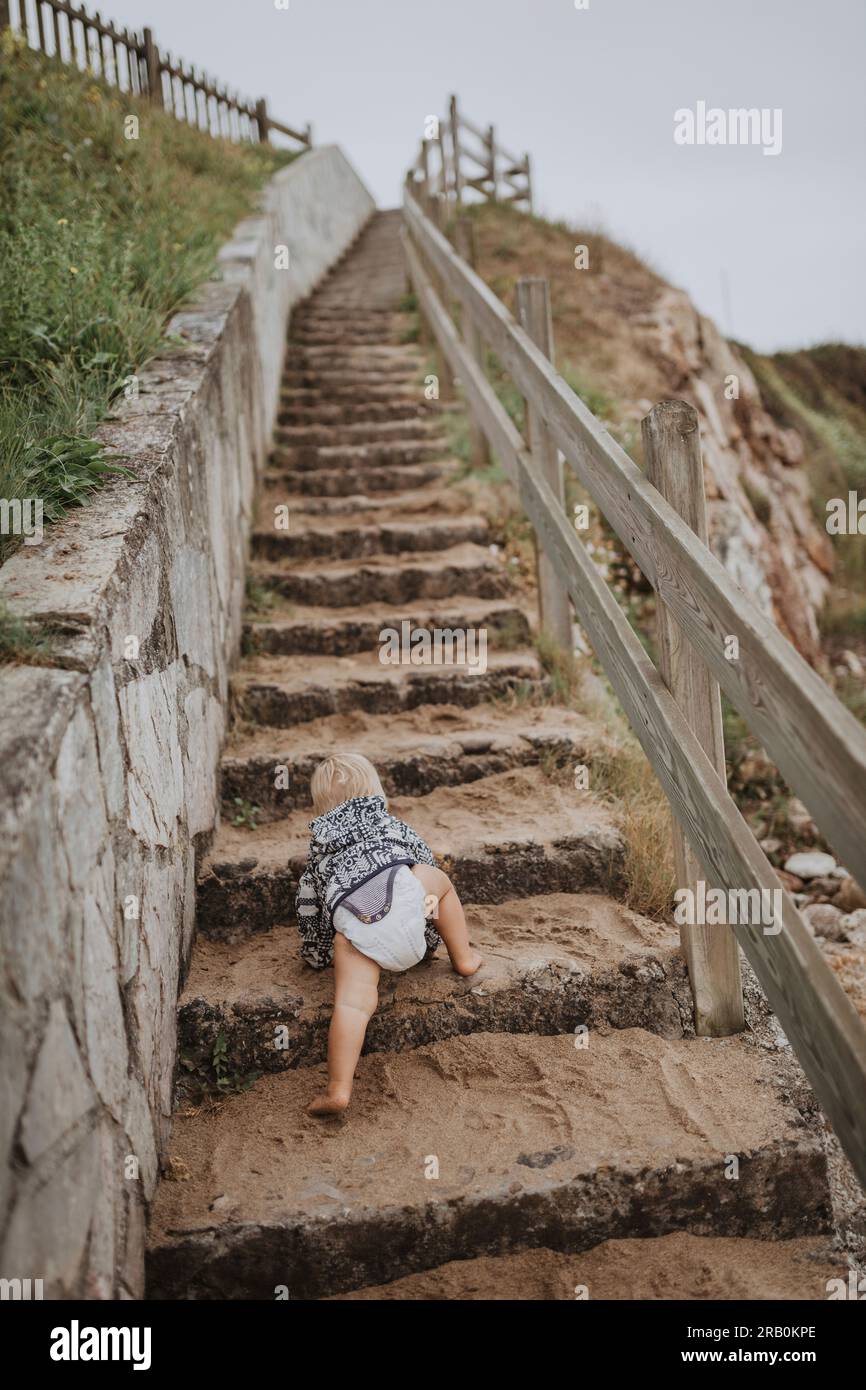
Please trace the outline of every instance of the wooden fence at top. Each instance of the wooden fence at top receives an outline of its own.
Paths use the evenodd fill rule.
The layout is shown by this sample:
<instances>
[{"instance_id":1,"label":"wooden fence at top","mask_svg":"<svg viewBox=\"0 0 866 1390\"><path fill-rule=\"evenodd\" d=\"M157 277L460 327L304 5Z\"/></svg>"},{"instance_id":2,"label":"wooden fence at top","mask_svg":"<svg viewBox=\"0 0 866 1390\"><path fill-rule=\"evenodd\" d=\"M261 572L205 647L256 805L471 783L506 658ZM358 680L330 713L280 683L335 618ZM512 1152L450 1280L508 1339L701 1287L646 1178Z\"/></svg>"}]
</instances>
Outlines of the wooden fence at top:
<instances>
[{"instance_id":1,"label":"wooden fence at top","mask_svg":"<svg viewBox=\"0 0 866 1390\"><path fill-rule=\"evenodd\" d=\"M424 199L434 194L443 200L460 204L466 201L467 190L473 190L485 200L522 204L531 212L533 204L530 154L517 157L508 152L497 140L494 126L490 124L484 132L459 111L457 96L451 96L448 117L437 121L437 133L422 140L417 158L407 176ZM474 148L467 135L479 144Z\"/></svg>"},{"instance_id":2,"label":"wooden fence at top","mask_svg":"<svg viewBox=\"0 0 866 1390\"><path fill-rule=\"evenodd\" d=\"M866 1186L866 1029L727 791L718 686L725 691L856 879L866 886L866 732L726 571L707 546L697 413L683 401L656 405L643 423L647 476L636 466L554 368L547 281L529 278L518 286L519 323L471 268L471 219L457 217L455 235L465 254L459 254L415 197L408 180L404 197L406 255L413 287L444 362L465 395L475 431L495 452L518 490L547 570L540 575L541 619L572 648L568 598L672 806L679 886L695 888L699 869L709 887L729 892L780 895L782 929L768 935L759 920L732 926L684 926L680 931L689 969L698 1033L718 1036L744 1027L738 944L743 948L861 1182ZM561 454L653 585L659 603L660 670L655 667L580 541L564 510ZM526 399L528 445L502 406L483 369L488 346ZM433 195L428 211L441 217L442 203ZM739 659L730 659L732 637L738 642Z\"/></svg>"},{"instance_id":3,"label":"wooden fence at top","mask_svg":"<svg viewBox=\"0 0 866 1390\"><path fill-rule=\"evenodd\" d=\"M89 70L117 88L143 98L216 137L251 143L268 142L275 131L307 149L312 147L312 131L309 123L302 132L270 117L264 98L251 103L168 52L161 52L147 27L140 34L119 28L96 12L91 16L83 6L57 0L0 0L0 33L7 27L20 34L29 45L83 70Z\"/></svg>"}]
</instances>

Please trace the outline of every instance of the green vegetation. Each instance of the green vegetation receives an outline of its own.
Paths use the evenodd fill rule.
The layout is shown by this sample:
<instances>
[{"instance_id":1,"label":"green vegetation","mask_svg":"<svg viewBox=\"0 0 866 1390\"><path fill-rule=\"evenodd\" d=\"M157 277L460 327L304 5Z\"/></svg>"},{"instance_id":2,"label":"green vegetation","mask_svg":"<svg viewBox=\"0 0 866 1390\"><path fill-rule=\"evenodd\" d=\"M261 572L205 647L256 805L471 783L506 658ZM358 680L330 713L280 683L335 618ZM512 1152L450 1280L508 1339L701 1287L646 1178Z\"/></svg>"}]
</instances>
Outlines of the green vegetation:
<instances>
[{"instance_id":1,"label":"green vegetation","mask_svg":"<svg viewBox=\"0 0 866 1390\"><path fill-rule=\"evenodd\" d=\"M134 376L164 343L165 323L212 270L217 249L253 203L258 189L288 155L261 147L240 147L216 140L86 74L29 50L7 30L3 35L0 74L0 498L42 497L47 521L58 518L68 507L83 504L114 466L92 442L93 431ZM15 537L0 537L0 560L16 542Z\"/></svg>"},{"instance_id":2,"label":"green vegetation","mask_svg":"<svg viewBox=\"0 0 866 1390\"><path fill-rule=\"evenodd\" d=\"M36 665L50 662L54 645L54 634L52 630L42 625L38 626L31 625L9 613L4 605L0 602L0 664L23 664Z\"/></svg>"},{"instance_id":3,"label":"green vegetation","mask_svg":"<svg viewBox=\"0 0 866 1390\"><path fill-rule=\"evenodd\" d=\"M247 829L254 832L258 827L258 818L262 813L261 807L241 797L234 797L233 804L237 808L231 822L235 827Z\"/></svg>"},{"instance_id":4,"label":"green vegetation","mask_svg":"<svg viewBox=\"0 0 866 1390\"><path fill-rule=\"evenodd\" d=\"M854 491L861 500L866 494L866 348L832 342L797 352L779 353L766 358L741 348L758 382L764 403L780 427L797 429L805 444L804 466L810 478L813 512L822 529L827 521L827 501ZM860 674L845 674L845 662L852 652L861 664L866 660L866 546L862 534L830 536L834 557L833 586L820 618L823 650L833 669L828 676L841 700L859 720L866 723L866 699Z\"/></svg>"},{"instance_id":5,"label":"green vegetation","mask_svg":"<svg viewBox=\"0 0 866 1390\"><path fill-rule=\"evenodd\" d=\"M525 405L523 397L511 378L506 372L493 350L488 350L486 354L486 370L488 378L500 401L517 429L523 432L525 428Z\"/></svg>"},{"instance_id":6,"label":"green vegetation","mask_svg":"<svg viewBox=\"0 0 866 1390\"><path fill-rule=\"evenodd\" d=\"M827 344L804 350L765 357L740 348L756 378L765 405L781 428L796 428L805 444L805 463L810 479L814 515L823 528L827 519L826 503L833 497L845 497L851 489L862 498L866 493L866 348L842 344ZM831 536L835 559L834 591L821 621L825 636L842 637L846 632L862 640L866 626L866 548L860 535Z\"/></svg>"},{"instance_id":7,"label":"green vegetation","mask_svg":"<svg viewBox=\"0 0 866 1390\"><path fill-rule=\"evenodd\" d=\"M247 609L252 616L265 616L272 611L277 597L274 591L266 586L254 573L248 573L246 578L245 593Z\"/></svg>"},{"instance_id":8,"label":"green vegetation","mask_svg":"<svg viewBox=\"0 0 866 1390\"><path fill-rule=\"evenodd\" d=\"M617 408L615 402L584 373L579 372L569 361L559 364L560 374L573 391L579 396L590 411L607 427L616 416Z\"/></svg>"},{"instance_id":9,"label":"green vegetation","mask_svg":"<svg viewBox=\"0 0 866 1390\"><path fill-rule=\"evenodd\" d=\"M189 1051L184 1051L179 1060L178 1090L185 1103L197 1105L207 1101L213 1101L222 1096L237 1095L249 1090L262 1075L261 1070L242 1071L232 1066L225 1034L221 1028L216 1038L211 1054L197 1055Z\"/></svg>"},{"instance_id":10,"label":"green vegetation","mask_svg":"<svg viewBox=\"0 0 866 1390\"><path fill-rule=\"evenodd\" d=\"M844 489L866 489L866 349L844 344L827 344L809 349L760 357L746 348L740 348L757 378L765 404L780 426L799 430L807 446L807 464L815 486L817 515L825 521L824 501Z\"/></svg>"},{"instance_id":11,"label":"green vegetation","mask_svg":"<svg viewBox=\"0 0 866 1390\"><path fill-rule=\"evenodd\" d=\"M625 846L623 870L625 900L632 909L649 917L665 917L671 910L674 885L669 807L661 787L597 661L572 656L542 633L536 639L537 652L548 679L539 700L577 710L606 731L586 754L590 793L610 806L622 834ZM542 771L552 780L571 782L574 768L552 758L542 762ZM532 702L530 697L514 703Z\"/></svg>"}]
</instances>

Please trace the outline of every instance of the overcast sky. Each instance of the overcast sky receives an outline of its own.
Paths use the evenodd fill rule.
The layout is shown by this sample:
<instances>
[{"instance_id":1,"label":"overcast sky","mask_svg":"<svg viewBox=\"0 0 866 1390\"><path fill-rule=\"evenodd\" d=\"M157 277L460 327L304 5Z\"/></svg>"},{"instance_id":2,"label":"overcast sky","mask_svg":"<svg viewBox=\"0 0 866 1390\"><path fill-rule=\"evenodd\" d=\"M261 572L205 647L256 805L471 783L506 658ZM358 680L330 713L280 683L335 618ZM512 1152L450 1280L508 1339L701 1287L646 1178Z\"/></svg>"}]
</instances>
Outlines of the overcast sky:
<instances>
[{"instance_id":1,"label":"overcast sky","mask_svg":"<svg viewBox=\"0 0 866 1390\"><path fill-rule=\"evenodd\" d=\"M866 274L864 270L866 97L866 0L591 0L584 11L571 0L288 0L288 11L276 9L281 0L104 0L102 13L138 29L149 23L159 44L255 97L265 95L274 115L293 125L313 121L316 143L339 142L383 208L398 203L403 171L415 152L426 115L444 113L452 90L476 125L493 123L507 148L533 153L537 210L550 216L594 223L642 254L728 332L764 351L832 339L866 342ZM673 113L702 101L710 108L756 107L782 111L782 153L768 157L755 145L676 145Z\"/></svg>"}]
</instances>

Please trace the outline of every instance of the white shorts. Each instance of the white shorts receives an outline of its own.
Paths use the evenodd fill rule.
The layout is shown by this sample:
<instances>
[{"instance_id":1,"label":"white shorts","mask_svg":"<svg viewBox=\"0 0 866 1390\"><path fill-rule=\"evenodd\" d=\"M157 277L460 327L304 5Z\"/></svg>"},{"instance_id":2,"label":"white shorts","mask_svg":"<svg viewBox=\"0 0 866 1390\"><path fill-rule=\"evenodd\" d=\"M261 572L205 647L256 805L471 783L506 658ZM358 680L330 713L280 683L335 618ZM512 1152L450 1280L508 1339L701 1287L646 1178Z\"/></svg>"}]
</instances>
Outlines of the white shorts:
<instances>
[{"instance_id":1,"label":"white shorts","mask_svg":"<svg viewBox=\"0 0 866 1390\"><path fill-rule=\"evenodd\" d=\"M386 971L402 972L419 963L427 952L425 932L425 896L423 885L407 865L400 865L393 879L390 910L378 922L362 922L348 907L338 905L333 914L333 926L360 951L375 961Z\"/></svg>"}]
</instances>

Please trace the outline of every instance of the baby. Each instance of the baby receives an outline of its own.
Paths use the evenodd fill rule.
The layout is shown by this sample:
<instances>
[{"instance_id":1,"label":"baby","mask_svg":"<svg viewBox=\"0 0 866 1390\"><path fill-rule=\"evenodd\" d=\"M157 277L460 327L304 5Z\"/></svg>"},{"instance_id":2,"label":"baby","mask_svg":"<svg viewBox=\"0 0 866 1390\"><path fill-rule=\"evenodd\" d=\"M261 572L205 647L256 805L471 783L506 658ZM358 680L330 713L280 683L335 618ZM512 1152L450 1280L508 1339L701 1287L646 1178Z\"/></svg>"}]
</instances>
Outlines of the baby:
<instances>
[{"instance_id":1,"label":"baby","mask_svg":"<svg viewBox=\"0 0 866 1390\"><path fill-rule=\"evenodd\" d=\"M347 1108L368 1022L377 1007L380 968L400 973L417 964L444 939L455 972L471 977L482 965L481 955L470 946L463 909L448 876L436 867L429 847L409 826L388 813L386 799L377 771L365 756L349 753L326 758L316 769L310 782L314 813L308 862L297 889L296 906L304 960L318 970L334 962L335 1000L328 1041L328 1087L308 1106L308 1113L318 1116L338 1114Z\"/></svg>"}]
</instances>

